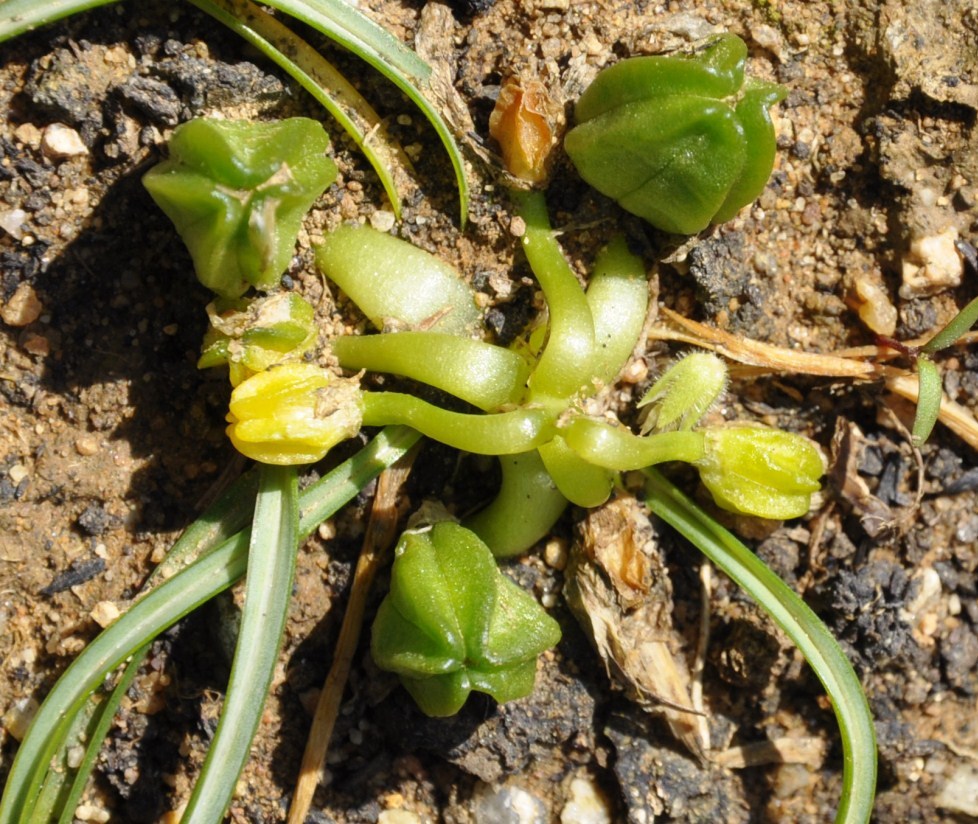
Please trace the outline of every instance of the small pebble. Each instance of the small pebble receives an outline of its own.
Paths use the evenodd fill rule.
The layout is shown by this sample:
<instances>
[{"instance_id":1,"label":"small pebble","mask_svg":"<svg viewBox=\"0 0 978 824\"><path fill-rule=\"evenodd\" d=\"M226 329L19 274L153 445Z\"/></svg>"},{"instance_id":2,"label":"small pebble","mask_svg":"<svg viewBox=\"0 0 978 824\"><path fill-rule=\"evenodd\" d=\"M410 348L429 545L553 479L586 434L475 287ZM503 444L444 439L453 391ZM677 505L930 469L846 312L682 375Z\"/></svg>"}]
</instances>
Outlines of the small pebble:
<instances>
[{"instance_id":1,"label":"small pebble","mask_svg":"<svg viewBox=\"0 0 978 824\"><path fill-rule=\"evenodd\" d=\"M923 237L916 237L911 240L910 247L902 261L902 284L899 295L906 300L934 294L960 285L963 274L963 263L955 245L959 233L955 227L950 227L939 234Z\"/></svg>"},{"instance_id":2,"label":"small pebble","mask_svg":"<svg viewBox=\"0 0 978 824\"><path fill-rule=\"evenodd\" d=\"M23 336L19 341L22 348L29 354L41 357L45 357L49 355L51 351L51 346L50 341L46 336L37 334L32 332L25 332Z\"/></svg>"},{"instance_id":3,"label":"small pebble","mask_svg":"<svg viewBox=\"0 0 978 824\"><path fill-rule=\"evenodd\" d=\"M14 138L23 144L36 150L40 147L42 136L42 132L38 127L31 123L23 123L14 130Z\"/></svg>"},{"instance_id":4,"label":"small pebble","mask_svg":"<svg viewBox=\"0 0 978 824\"><path fill-rule=\"evenodd\" d=\"M20 484L29 474L27 467L21 464L15 464L8 469L7 474L11 481L15 486Z\"/></svg>"},{"instance_id":5,"label":"small pebble","mask_svg":"<svg viewBox=\"0 0 978 824\"><path fill-rule=\"evenodd\" d=\"M370 214L369 218L371 226L375 229L382 232L388 232L395 226L395 217L394 213L386 210L376 210Z\"/></svg>"},{"instance_id":6,"label":"small pebble","mask_svg":"<svg viewBox=\"0 0 978 824\"><path fill-rule=\"evenodd\" d=\"M377 820L379 824L422 824L422 818L416 813L401 809L394 810L385 810L380 813Z\"/></svg>"},{"instance_id":7,"label":"small pebble","mask_svg":"<svg viewBox=\"0 0 978 824\"><path fill-rule=\"evenodd\" d=\"M547 541L544 551L544 559L547 565L552 568L558 570L563 570L566 566L568 558L568 548L567 541L559 538L554 538Z\"/></svg>"},{"instance_id":8,"label":"small pebble","mask_svg":"<svg viewBox=\"0 0 978 824\"><path fill-rule=\"evenodd\" d=\"M853 285L853 291L852 302L862 322L872 331L882 335L891 336L895 333L898 317L898 313L896 308L890 300L886 291L877 284L865 277L857 277Z\"/></svg>"},{"instance_id":9,"label":"small pebble","mask_svg":"<svg viewBox=\"0 0 978 824\"><path fill-rule=\"evenodd\" d=\"M74 811L75 820L95 822L95 824L102 824L110 820L110 813L105 809L96 805L90 804L80 804Z\"/></svg>"},{"instance_id":10,"label":"small pebble","mask_svg":"<svg viewBox=\"0 0 978 824\"><path fill-rule=\"evenodd\" d=\"M21 283L0 311L0 317L7 325L15 327L22 327L31 324L41 316L44 307L30 283Z\"/></svg>"},{"instance_id":11,"label":"small pebble","mask_svg":"<svg viewBox=\"0 0 978 824\"><path fill-rule=\"evenodd\" d=\"M21 240L24 235L22 229L27 219L27 213L22 209L17 208L13 209L0 211L0 227L15 240Z\"/></svg>"},{"instance_id":12,"label":"small pebble","mask_svg":"<svg viewBox=\"0 0 978 824\"><path fill-rule=\"evenodd\" d=\"M612 824L612 815L608 799L590 776L578 776L573 779L570 786L570 798L561 811L560 818L561 824Z\"/></svg>"},{"instance_id":13,"label":"small pebble","mask_svg":"<svg viewBox=\"0 0 978 824\"><path fill-rule=\"evenodd\" d=\"M74 446L77 453L83 456L90 456L96 454L99 450L99 446L97 438L92 435L84 435L76 439Z\"/></svg>"},{"instance_id":14,"label":"small pebble","mask_svg":"<svg viewBox=\"0 0 978 824\"><path fill-rule=\"evenodd\" d=\"M2 727L16 740L21 742L39 707L38 702L32 698L16 700L2 717Z\"/></svg>"},{"instance_id":15,"label":"small pebble","mask_svg":"<svg viewBox=\"0 0 978 824\"><path fill-rule=\"evenodd\" d=\"M955 813L959 813L974 818L978 818L978 768L966 763L959 766L951 776L935 800L937 806Z\"/></svg>"},{"instance_id":16,"label":"small pebble","mask_svg":"<svg viewBox=\"0 0 978 824\"><path fill-rule=\"evenodd\" d=\"M43 155L49 159L56 160L87 154L88 150L77 131L72 128L60 123L55 123L48 126L43 130L40 149Z\"/></svg>"},{"instance_id":17,"label":"small pebble","mask_svg":"<svg viewBox=\"0 0 978 824\"><path fill-rule=\"evenodd\" d=\"M494 787L483 783L475 792L473 800L473 821L477 824L546 824L550 821L546 805L543 800L516 786Z\"/></svg>"},{"instance_id":18,"label":"small pebble","mask_svg":"<svg viewBox=\"0 0 978 824\"><path fill-rule=\"evenodd\" d=\"M85 753L85 748L80 745L75 745L68 748L66 752L66 765L71 769L76 769L80 766L84 759Z\"/></svg>"},{"instance_id":19,"label":"small pebble","mask_svg":"<svg viewBox=\"0 0 978 824\"><path fill-rule=\"evenodd\" d=\"M115 621L120 616L120 610L112 601L102 601L97 603L91 611L90 616L100 627L105 628Z\"/></svg>"}]
</instances>

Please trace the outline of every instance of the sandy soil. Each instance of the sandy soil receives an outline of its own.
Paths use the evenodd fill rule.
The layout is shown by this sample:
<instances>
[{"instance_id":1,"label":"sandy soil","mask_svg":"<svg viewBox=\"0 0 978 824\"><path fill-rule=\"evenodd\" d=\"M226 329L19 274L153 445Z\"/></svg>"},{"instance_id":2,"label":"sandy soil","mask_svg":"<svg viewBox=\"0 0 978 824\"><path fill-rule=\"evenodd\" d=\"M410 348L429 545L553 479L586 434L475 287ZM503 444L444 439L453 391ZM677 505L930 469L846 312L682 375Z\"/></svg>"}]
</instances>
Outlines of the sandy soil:
<instances>
[{"instance_id":1,"label":"sandy soil","mask_svg":"<svg viewBox=\"0 0 978 824\"><path fill-rule=\"evenodd\" d=\"M98 629L91 612L105 600L124 606L202 504L243 468L223 436L226 379L194 369L208 300L177 237L138 183L177 123L208 112L250 116L323 115L304 94L230 34L189 5L148 1L100 9L3 45L0 78L0 430L0 779L9 769L20 702L39 697ZM408 43L419 38L448 75L489 151L488 117L501 82L511 75L540 79L566 109L598 68L625 55L660 52L719 30L735 31L750 44L752 74L783 83L790 93L776 111L780 149L774 174L760 201L731 221L683 244L648 229L583 184L563 155L556 158L548 201L566 251L584 276L597 248L622 227L643 250L662 305L729 332L809 353L874 343L874 328L904 340L929 333L974 295L975 272L967 272L951 241L973 237L978 217L978 85L978 16L965 0L840 0L708 0L701 2L502 0L423 10L421 2L368 0L360 5ZM642 708L615 685L561 598L564 559L585 514L576 510L562 520L548 549L513 564L510 572L552 606L565 640L543 663L535 696L502 708L475 700L455 720L426 720L360 650L311 822L510 821L830 821L839 790L841 755L833 717L815 677L754 605L721 577L711 588L711 634L702 685L714 751L775 738L822 743L787 762L732 768L689 754L661 717ZM808 517L785 524L735 523L764 559L799 590L838 636L862 678L876 717L881 752L877 821L960 821L978 817L977 469L974 448L941 426L922 451L922 499L917 502L918 468L904 428L908 407L875 383L788 375L735 380L719 415L776 424L811 435L835 459L831 482ZM160 639L113 729L87 802L93 820L153 821L180 803L214 729L227 669L214 628L232 610L227 601L190 617ZM231 816L237 822L283 821L315 697L329 664L367 507L366 499L347 509L302 550L280 675ZM494 175L472 154L473 209L469 226L460 233L450 168L423 118L382 79L352 58L325 47L383 114L416 163L419 191L407 204L400 234L456 263L486 296L494 334L514 335L527 321L534 291ZM383 220L388 205L372 172L347 139L328 123L342 174L310 216L290 277L329 324L357 322L314 272L310 244L344 219ZM433 496L462 507L491 493L492 465L431 447L419 458L405 508ZM672 584L662 589L677 630L676 656L690 654L700 618L699 556L664 529L657 540ZM940 358L946 393L970 411L978 401L978 354L961 346ZM635 393L682 347L652 341L632 368ZM573 803L593 802L606 817L583 818ZM530 794L533 814L517 817L520 790ZM848 437L849 452L831 447L837 432Z\"/></svg>"}]
</instances>

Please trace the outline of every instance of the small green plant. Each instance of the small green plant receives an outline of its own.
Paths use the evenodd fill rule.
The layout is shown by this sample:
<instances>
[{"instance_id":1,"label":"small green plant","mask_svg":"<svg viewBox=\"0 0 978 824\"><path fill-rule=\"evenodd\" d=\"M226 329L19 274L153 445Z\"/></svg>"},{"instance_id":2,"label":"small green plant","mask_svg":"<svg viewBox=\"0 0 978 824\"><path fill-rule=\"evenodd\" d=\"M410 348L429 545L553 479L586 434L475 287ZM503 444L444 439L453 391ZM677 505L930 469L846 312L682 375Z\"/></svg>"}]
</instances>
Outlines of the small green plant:
<instances>
[{"instance_id":1,"label":"small green plant","mask_svg":"<svg viewBox=\"0 0 978 824\"><path fill-rule=\"evenodd\" d=\"M657 228L673 233L694 234L712 223L726 222L761 193L774 163L776 140L768 109L787 94L782 86L743 77L748 48L738 36L724 33L691 57L673 56L633 57L602 71L578 101L574 112L577 125L566 134L564 147L583 179Z\"/></svg>"},{"instance_id":2,"label":"small green plant","mask_svg":"<svg viewBox=\"0 0 978 824\"><path fill-rule=\"evenodd\" d=\"M903 353L913 360L916 367L919 385L915 416L912 431L913 446L920 447L928 439L938 419L943 395L941 374L932 356L953 345L978 322L978 298L974 298L941 329L924 344L918 347L909 346L891 339L883 339L883 343ZM973 271L978 272L978 254L973 246L962 241L957 244L958 250Z\"/></svg>"},{"instance_id":3,"label":"small green plant","mask_svg":"<svg viewBox=\"0 0 978 824\"><path fill-rule=\"evenodd\" d=\"M266 123L202 119L186 122L175 130L169 142L169 158L151 169L142 181L158 206L171 218L193 258L198 280L223 298L236 298L252 287L265 290L275 287L290 262L303 217L337 174L336 164L326 155L330 142L320 123L302 117Z\"/></svg>"},{"instance_id":4,"label":"small green plant","mask_svg":"<svg viewBox=\"0 0 978 824\"><path fill-rule=\"evenodd\" d=\"M497 567L491 551L473 532L447 520L405 531L398 544L392 569L390 592L380 606L373 626L371 652L378 667L398 673L400 680L426 714L433 716L453 715L460 710L471 690L485 692L501 703L529 695L534 685L537 655L558 643L560 630L533 597L504 576Z\"/></svg>"},{"instance_id":5,"label":"small green plant","mask_svg":"<svg viewBox=\"0 0 978 824\"><path fill-rule=\"evenodd\" d=\"M692 464L720 506L767 517L792 517L806 513L823 468L817 450L800 435L746 426L702 427L701 418L727 382L722 362L690 355L665 374L644 399L651 408L642 435L588 410L603 386L613 384L644 329L647 292L642 263L620 239L602 251L585 292L554 239L542 193L520 194L517 209L527 228L521 244L548 302L547 320L513 351L470 338L479 320L474 295L457 274L432 258L368 229L344 229L328 238L316 259L383 333L334 340L333 352L345 367L397 373L452 393L480 411L457 413L404 392L367 392L313 363L312 308L293 296L240 297L251 288L272 289L290 256L298 217L333 174L322 145L308 157L289 154L291 141L261 140L212 123L185 128L164 168L147 180L190 246L200 278L217 292L200 366L228 364L232 385L228 434L240 451L262 463L182 537L149 591L80 655L48 695L18 752L0 803L0 823L70 821L109 722L153 637L246 574L244 608L226 699L212 744L182 821L213 824L224 817L256 731L280 647L299 542L424 434L453 447L501 458L502 486L495 500L463 525L443 521L405 534L396 553L392 589L374 625L372 648L379 665L395 671L426 713L456 712L473 688L507 701L531 689L538 654L556 642L560 632L533 599L500 574L491 556L523 552L549 530L569 502L590 507L607 499L623 470L644 469L650 507L706 553L762 604L805 653L832 698L842 731L845 767L839 822L868 821L875 782L875 748L868 706L852 669L818 618L738 541L651 467L672 460ZM767 110L783 93L778 86L742 82L746 50L738 39L725 35L694 59L654 58L623 62L600 78L580 103L567 147L578 166L622 176L622 154L609 161L606 151L642 139L650 177L639 193L609 191L624 205L670 231L692 232L731 216L761 190L772 166L773 136ZM465 206L465 183L454 142L422 93L427 67L402 45L340 0L277 0L268 4L339 40L386 73L422 107L450 151ZM361 103L341 105L325 90L323 66L305 44L248 0L192 0L271 56L331 109L366 149ZM46 21L112 0L8 0L0 9L0 40ZM296 465L318 460L339 440L373 425L386 427L371 445L300 494ZM398 202L384 159L372 156L397 210ZM95 699L119 665L125 667L105 701ZM289 186L308 169L308 190L294 196ZM86 754L77 768L67 752L81 745ZM649 127L651 113L667 124Z\"/></svg>"}]
</instances>

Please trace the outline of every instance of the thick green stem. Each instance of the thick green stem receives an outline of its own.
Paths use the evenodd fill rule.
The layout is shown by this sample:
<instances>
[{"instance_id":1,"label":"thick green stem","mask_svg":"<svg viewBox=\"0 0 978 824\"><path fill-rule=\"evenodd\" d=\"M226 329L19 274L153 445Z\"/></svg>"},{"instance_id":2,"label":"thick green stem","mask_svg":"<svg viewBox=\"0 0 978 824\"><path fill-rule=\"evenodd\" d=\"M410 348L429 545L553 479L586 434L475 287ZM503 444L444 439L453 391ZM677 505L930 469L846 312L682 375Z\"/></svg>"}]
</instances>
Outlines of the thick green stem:
<instances>
[{"instance_id":1,"label":"thick green stem","mask_svg":"<svg viewBox=\"0 0 978 824\"><path fill-rule=\"evenodd\" d=\"M536 450L515 455L499 457L502 479L498 495L489 505L465 521L464 525L478 535L497 557L507 557L525 552L548 533L567 506L568 501L556 487Z\"/></svg>"},{"instance_id":2,"label":"thick green stem","mask_svg":"<svg viewBox=\"0 0 978 824\"><path fill-rule=\"evenodd\" d=\"M575 505L583 507L600 506L609 498L614 482L614 472L585 460L569 447L564 438L559 435L548 443L540 446L538 452L548 473L562 494Z\"/></svg>"},{"instance_id":3,"label":"thick green stem","mask_svg":"<svg viewBox=\"0 0 978 824\"><path fill-rule=\"evenodd\" d=\"M470 414L447 411L410 395L390 392L364 392L363 397L364 407L363 422L364 426L398 424L410 426L423 434L451 447L476 454L503 455L528 451L551 439L555 433L554 414L541 408L527 408L495 414Z\"/></svg>"},{"instance_id":4,"label":"thick green stem","mask_svg":"<svg viewBox=\"0 0 978 824\"><path fill-rule=\"evenodd\" d=\"M557 243L550 225L543 191L513 192L519 215L525 221L526 229L522 241L524 252L543 291L549 307L549 333L546 346L530 379L530 386L536 395L561 399L571 398L592 381L593 376L594 328L590 309L583 290Z\"/></svg>"},{"instance_id":5,"label":"thick green stem","mask_svg":"<svg viewBox=\"0 0 978 824\"><path fill-rule=\"evenodd\" d=\"M411 378L443 390L485 411L491 411L508 404L517 404L525 393L529 367L526 360L513 351L484 342L442 333L405 331L392 334L342 336L332 341L332 350L344 368L386 372Z\"/></svg>"},{"instance_id":6,"label":"thick green stem","mask_svg":"<svg viewBox=\"0 0 978 824\"><path fill-rule=\"evenodd\" d=\"M679 431L660 433L648 436L637 436L625 429L592 419L576 417L560 430L571 448L587 462L618 471L630 471L669 461L696 462L704 456L704 436L702 432Z\"/></svg>"},{"instance_id":7,"label":"thick green stem","mask_svg":"<svg viewBox=\"0 0 978 824\"><path fill-rule=\"evenodd\" d=\"M607 385L614 382L632 354L642 334L648 309L649 286L644 266L640 259L629 251L624 237L619 236L601 251L597 257L586 295L594 326L594 356L592 362L592 377Z\"/></svg>"}]
</instances>

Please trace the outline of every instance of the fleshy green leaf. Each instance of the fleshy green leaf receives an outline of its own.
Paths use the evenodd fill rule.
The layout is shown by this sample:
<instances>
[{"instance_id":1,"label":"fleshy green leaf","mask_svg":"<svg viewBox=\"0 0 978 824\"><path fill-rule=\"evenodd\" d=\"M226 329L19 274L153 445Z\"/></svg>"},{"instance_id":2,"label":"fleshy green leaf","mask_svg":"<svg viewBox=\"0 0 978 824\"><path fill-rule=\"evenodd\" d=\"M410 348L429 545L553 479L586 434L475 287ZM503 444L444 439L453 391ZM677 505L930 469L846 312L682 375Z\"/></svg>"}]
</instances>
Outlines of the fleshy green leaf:
<instances>
[{"instance_id":1,"label":"fleshy green leaf","mask_svg":"<svg viewBox=\"0 0 978 824\"><path fill-rule=\"evenodd\" d=\"M530 365L522 356L511 350L485 342L443 333L405 331L392 334L340 336L332 341L332 349L343 368L386 372L411 378L443 390L485 411L492 411L505 405L518 403L525 392Z\"/></svg>"},{"instance_id":2,"label":"fleshy green leaf","mask_svg":"<svg viewBox=\"0 0 978 824\"><path fill-rule=\"evenodd\" d=\"M458 335L466 335L478 321L480 313L475 301L475 293L456 270L447 263L403 240L371 228L343 225L328 234L315 253L318 267L352 299L377 328L382 329L388 324L400 329L422 329Z\"/></svg>"},{"instance_id":3,"label":"fleshy green leaf","mask_svg":"<svg viewBox=\"0 0 978 824\"><path fill-rule=\"evenodd\" d=\"M159 207L170 217L191 253L199 281L223 297L238 297L252 285L263 290L276 286L290 263L301 222L307 210L337 175L336 165L325 155L330 141L319 123L302 117L271 123L198 119L178 126L169 143L170 156L147 173L142 181Z\"/></svg>"},{"instance_id":4,"label":"fleshy green leaf","mask_svg":"<svg viewBox=\"0 0 978 824\"><path fill-rule=\"evenodd\" d=\"M522 697L533 688L536 656L559 641L559 628L532 597L500 574L489 550L471 531L448 521L423 530L406 532L397 546L391 578L391 590L379 609L372 631L371 651L378 667L396 672L424 712L435 717L457 713L472 689L486 692L501 701Z\"/></svg>"},{"instance_id":5,"label":"fleshy green leaf","mask_svg":"<svg viewBox=\"0 0 978 824\"><path fill-rule=\"evenodd\" d=\"M703 52L692 56L637 57L625 60L601 72L582 96L576 108L577 125L565 136L565 149L583 179L628 210L667 232L691 234L730 217L759 195L771 171L776 140L767 109L785 95L781 86L750 81L739 101L734 98L744 84L745 44L734 35L726 34L713 41Z\"/></svg>"}]
</instances>

